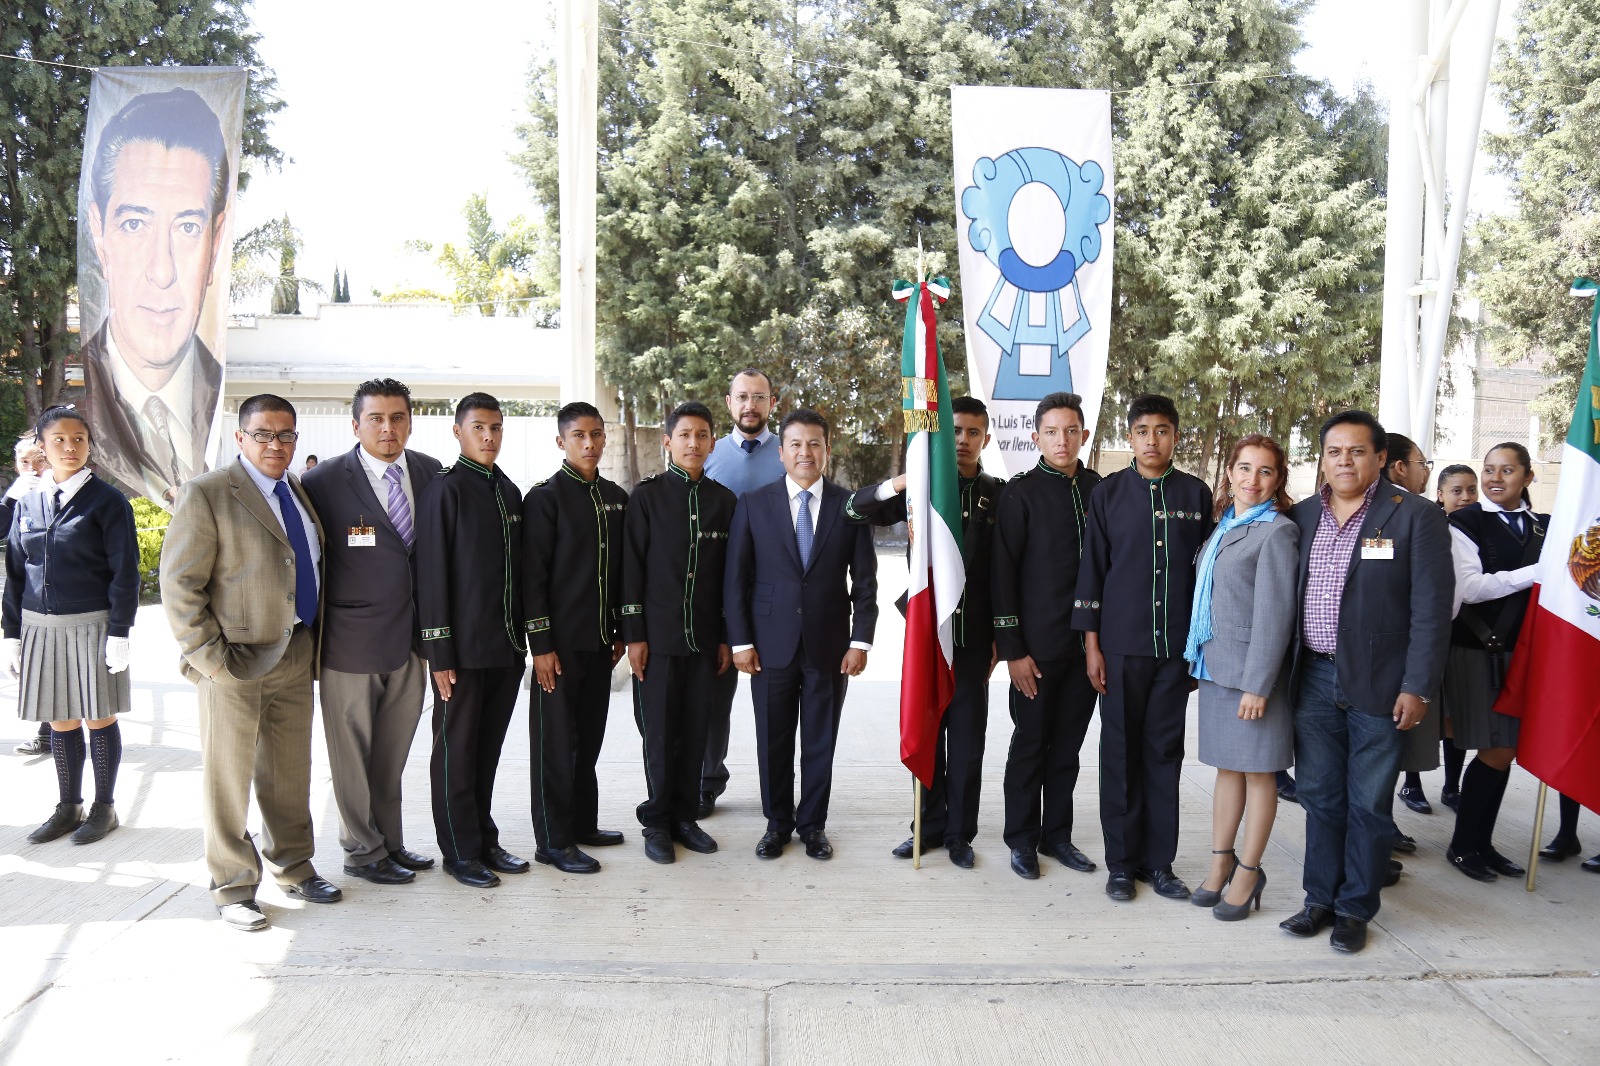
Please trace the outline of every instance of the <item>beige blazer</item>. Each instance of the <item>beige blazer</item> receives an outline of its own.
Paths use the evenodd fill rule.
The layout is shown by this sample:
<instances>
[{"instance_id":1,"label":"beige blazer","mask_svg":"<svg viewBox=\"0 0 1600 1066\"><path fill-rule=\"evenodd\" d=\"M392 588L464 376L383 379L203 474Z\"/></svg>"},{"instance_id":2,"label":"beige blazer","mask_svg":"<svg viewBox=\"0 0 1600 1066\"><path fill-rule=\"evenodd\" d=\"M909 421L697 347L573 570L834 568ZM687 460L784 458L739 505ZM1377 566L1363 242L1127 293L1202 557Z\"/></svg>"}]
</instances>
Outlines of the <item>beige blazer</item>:
<instances>
[{"instance_id":1,"label":"beige blazer","mask_svg":"<svg viewBox=\"0 0 1600 1066\"><path fill-rule=\"evenodd\" d=\"M276 665L290 642L294 623L295 559L285 531L239 459L201 475L182 485L161 554L160 583L164 609L181 653L181 669L192 682L225 670L240 681L261 678ZM321 523L297 478L288 475L290 488L312 518L319 544L325 543ZM320 648L322 576L319 572L316 647ZM313 677L320 660L313 655Z\"/></svg>"}]
</instances>

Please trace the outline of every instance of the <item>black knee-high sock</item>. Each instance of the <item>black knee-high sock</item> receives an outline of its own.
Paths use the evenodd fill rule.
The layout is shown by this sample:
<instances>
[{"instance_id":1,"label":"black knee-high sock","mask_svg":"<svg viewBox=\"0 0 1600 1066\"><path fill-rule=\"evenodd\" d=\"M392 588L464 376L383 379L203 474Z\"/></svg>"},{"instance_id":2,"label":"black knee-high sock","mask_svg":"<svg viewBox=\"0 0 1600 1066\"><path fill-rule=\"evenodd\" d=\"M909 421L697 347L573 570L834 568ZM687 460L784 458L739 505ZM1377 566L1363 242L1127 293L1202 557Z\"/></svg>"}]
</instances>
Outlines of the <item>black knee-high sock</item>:
<instances>
[{"instance_id":1,"label":"black knee-high sock","mask_svg":"<svg viewBox=\"0 0 1600 1066\"><path fill-rule=\"evenodd\" d=\"M48 740L52 730L48 722L41 722L38 731L37 736Z\"/></svg>"},{"instance_id":2,"label":"black knee-high sock","mask_svg":"<svg viewBox=\"0 0 1600 1066\"><path fill-rule=\"evenodd\" d=\"M81 804L83 772L85 757L85 744L81 728L68 731L52 730L51 739L51 749L57 773L60 801L69 804Z\"/></svg>"},{"instance_id":3,"label":"black knee-high sock","mask_svg":"<svg viewBox=\"0 0 1600 1066\"><path fill-rule=\"evenodd\" d=\"M1562 794L1560 798L1559 808L1560 814L1560 822L1557 836L1558 840L1575 842L1577 838L1577 825L1579 817L1580 805L1577 800Z\"/></svg>"},{"instance_id":4,"label":"black knee-high sock","mask_svg":"<svg viewBox=\"0 0 1600 1066\"><path fill-rule=\"evenodd\" d=\"M122 752L122 744L119 724L114 722L109 726L98 729L91 729L89 744L95 788L95 802L99 804L112 805L115 784Z\"/></svg>"},{"instance_id":5,"label":"black knee-high sock","mask_svg":"<svg viewBox=\"0 0 1600 1066\"><path fill-rule=\"evenodd\" d=\"M1459 792L1466 753L1455 745L1452 739L1446 738L1443 743L1444 789L1450 791Z\"/></svg>"},{"instance_id":6,"label":"black knee-high sock","mask_svg":"<svg viewBox=\"0 0 1600 1066\"><path fill-rule=\"evenodd\" d=\"M1420 773L1416 772L1405 772L1403 783L1403 788L1420 790L1421 786Z\"/></svg>"},{"instance_id":7,"label":"black knee-high sock","mask_svg":"<svg viewBox=\"0 0 1600 1066\"><path fill-rule=\"evenodd\" d=\"M1455 827L1450 846L1457 854L1470 854L1478 851L1481 845L1484 814L1494 789L1493 778L1495 770L1475 757L1466 767L1463 775Z\"/></svg>"},{"instance_id":8,"label":"black knee-high sock","mask_svg":"<svg viewBox=\"0 0 1600 1066\"><path fill-rule=\"evenodd\" d=\"M1509 780L1509 768L1503 770L1487 767L1493 776L1487 779L1489 792L1481 814L1479 834L1479 852L1487 855L1494 850L1492 840L1495 825Z\"/></svg>"}]
</instances>

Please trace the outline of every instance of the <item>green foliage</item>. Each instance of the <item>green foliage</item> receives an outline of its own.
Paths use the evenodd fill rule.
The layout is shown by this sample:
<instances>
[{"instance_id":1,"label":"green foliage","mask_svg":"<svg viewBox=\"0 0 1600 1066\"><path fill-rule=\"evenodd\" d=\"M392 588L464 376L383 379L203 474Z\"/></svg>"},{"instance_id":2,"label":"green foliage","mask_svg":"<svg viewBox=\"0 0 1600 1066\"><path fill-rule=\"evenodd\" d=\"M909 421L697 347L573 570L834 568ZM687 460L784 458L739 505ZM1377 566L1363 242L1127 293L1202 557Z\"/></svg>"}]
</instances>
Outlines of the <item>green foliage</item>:
<instances>
[{"instance_id":1,"label":"green foliage","mask_svg":"<svg viewBox=\"0 0 1600 1066\"><path fill-rule=\"evenodd\" d=\"M1322 83L1278 75L1291 69L1303 4L1266 0L1006 2L991 0L828 0L798 8L780 0L606 0L601 5L597 342L599 367L646 423L684 397L717 401L731 372L750 363L770 370L786 406L814 405L840 425L839 454L900 443L898 354L902 312L888 297L891 280L915 275L920 236L929 273L957 274L949 85L998 84L1139 89L1115 96L1117 277L1107 412L1140 389L1168 391L1186 412L1185 455L1205 465L1227 437L1260 427L1280 438L1375 387L1381 296L1383 121L1369 94L1344 101ZM520 164L554 231L558 199L554 68L547 56L532 66ZM965 386L960 290L942 312L941 341L959 391Z\"/></svg>"},{"instance_id":2,"label":"green foliage","mask_svg":"<svg viewBox=\"0 0 1600 1066\"><path fill-rule=\"evenodd\" d=\"M1506 364L1532 360L1554 379L1534 405L1548 442L1566 436L1587 351L1591 303L1568 296L1569 283L1577 276L1597 276L1600 264L1600 96L1592 87L1600 82L1600 3L1595 0L1526 0L1518 6L1512 40L1501 43L1492 78L1510 119L1506 133L1485 137L1485 147L1510 185L1511 211L1479 221L1467 252L1468 291L1480 298L1489 319L1485 331Z\"/></svg>"},{"instance_id":3,"label":"green foliage","mask_svg":"<svg viewBox=\"0 0 1600 1066\"><path fill-rule=\"evenodd\" d=\"M0 351L6 377L20 382L29 419L58 398L64 382L64 362L74 346L67 325L67 307L76 283L76 207L90 71L0 58ZM23 0L9 5L0 21L0 53L84 67L235 64L255 67L245 105L243 156L272 164L281 158L267 140L267 120L285 105L270 94L276 82L259 57L242 0L143 0L132 2L59 4L45 0Z\"/></svg>"},{"instance_id":4,"label":"green foliage","mask_svg":"<svg viewBox=\"0 0 1600 1066\"><path fill-rule=\"evenodd\" d=\"M158 595L160 558L167 527L171 520L170 512L148 499L141 497L130 500L134 514L139 550L139 570L141 582L141 593L147 596Z\"/></svg>"},{"instance_id":5,"label":"green foliage","mask_svg":"<svg viewBox=\"0 0 1600 1066\"><path fill-rule=\"evenodd\" d=\"M424 289L399 290L382 296L383 302L439 301L452 303L459 311L468 310L484 316L500 315L533 317L543 324L554 324L557 265L553 245L547 247L541 226L516 216L504 230L497 227L492 218L485 195L471 194L462 212L468 226L463 244L445 243L434 258L455 286L451 296ZM422 254L434 254L431 242L413 239L406 242L407 250Z\"/></svg>"}]
</instances>

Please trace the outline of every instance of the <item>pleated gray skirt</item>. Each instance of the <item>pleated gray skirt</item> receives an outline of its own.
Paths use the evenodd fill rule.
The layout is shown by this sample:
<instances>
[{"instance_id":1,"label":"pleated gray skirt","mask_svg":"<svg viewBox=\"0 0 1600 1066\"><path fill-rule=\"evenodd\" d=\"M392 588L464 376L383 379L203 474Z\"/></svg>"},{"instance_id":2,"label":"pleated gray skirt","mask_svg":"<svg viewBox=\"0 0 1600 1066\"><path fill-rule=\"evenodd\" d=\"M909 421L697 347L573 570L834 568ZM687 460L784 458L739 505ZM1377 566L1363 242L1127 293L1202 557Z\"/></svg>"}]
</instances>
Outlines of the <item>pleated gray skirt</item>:
<instances>
[{"instance_id":1,"label":"pleated gray skirt","mask_svg":"<svg viewBox=\"0 0 1600 1066\"><path fill-rule=\"evenodd\" d=\"M1242 692L1203 679L1199 685L1199 758L1203 763L1221 769L1239 772L1273 772L1290 768L1293 764L1294 746L1293 716L1282 683L1269 695L1262 719L1242 720L1237 717Z\"/></svg>"},{"instance_id":2,"label":"pleated gray skirt","mask_svg":"<svg viewBox=\"0 0 1600 1066\"><path fill-rule=\"evenodd\" d=\"M33 722L101 719L128 712L131 701L130 671L111 674L105 664L108 612L102 611L68 615L46 615L23 610L21 621L21 649L19 718Z\"/></svg>"},{"instance_id":3,"label":"pleated gray skirt","mask_svg":"<svg viewBox=\"0 0 1600 1066\"><path fill-rule=\"evenodd\" d=\"M1491 684L1489 652L1452 645L1449 650L1442 690L1444 710L1450 716L1454 745L1464 751L1517 746L1521 719L1494 712L1493 707L1500 690Z\"/></svg>"}]
</instances>

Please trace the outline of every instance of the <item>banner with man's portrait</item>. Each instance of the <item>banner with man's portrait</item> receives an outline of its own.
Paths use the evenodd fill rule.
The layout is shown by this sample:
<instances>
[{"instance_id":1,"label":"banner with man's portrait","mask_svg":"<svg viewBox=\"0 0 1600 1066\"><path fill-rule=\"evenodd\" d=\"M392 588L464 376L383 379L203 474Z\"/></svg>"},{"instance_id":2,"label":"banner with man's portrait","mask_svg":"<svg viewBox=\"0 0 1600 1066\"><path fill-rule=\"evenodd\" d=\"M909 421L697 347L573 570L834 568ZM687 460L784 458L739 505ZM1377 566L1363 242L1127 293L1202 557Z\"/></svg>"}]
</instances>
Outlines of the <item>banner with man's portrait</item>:
<instances>
[{"instance_id":1,"label":"banner with man's portrait","mask_svg":"<svg viewBox=\"0 0 1600 1066\"><path fill-rule=\"evenodd\" d=\"M247 79L244 68L99 68L93 76L87 117L78 209L80 335L88 414L94 437L92 466L129 496L145 496L170 509L179 485L205 470L216 453L223 378L234 206Z\"/></svg>"},{"instance_id":2,"label":"banner with man's portrait","mask_svg":"<svg viewBox=\"0 0 1600 1066\"><path fill-rule=\"evenodd\" d=\"M1081 395L1087 430L1094 431L1105 383L1112 306L1113 184L1110 96L1104 91L956 85L951 89L954 169L960 271L970 385L974 394L987 401L993 442L984 462L1014 475L1035 465L1039 452L1031 438L1037 402L1051 392L1072 392Z\"/></svg>"}]
</instances>

